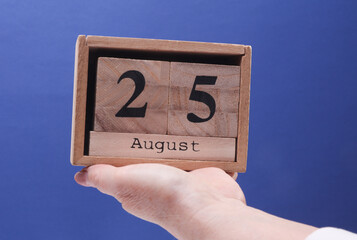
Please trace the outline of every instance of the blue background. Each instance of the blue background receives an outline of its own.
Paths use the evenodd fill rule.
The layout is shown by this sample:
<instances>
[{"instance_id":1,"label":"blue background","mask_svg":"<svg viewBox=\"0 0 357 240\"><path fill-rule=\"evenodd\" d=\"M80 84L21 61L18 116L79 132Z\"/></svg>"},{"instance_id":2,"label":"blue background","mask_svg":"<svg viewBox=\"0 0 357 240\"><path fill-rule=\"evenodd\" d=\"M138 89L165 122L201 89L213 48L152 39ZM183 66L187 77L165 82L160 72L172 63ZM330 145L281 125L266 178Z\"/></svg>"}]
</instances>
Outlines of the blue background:
<instances>
[{"instance_id":1,"label":"blue background","mask_svg":"<svg viewBox=\"0 0 357 240\"><path fill-rule=\"evenodd\" d=\"M356 0L312 1L269 1L265 0L245 1L209 1L205 0L165 1L120 1L116 0L88 1L24 1L0 0L0 7L0 159L0 239L173 239L165 230L127 214L113 198L101 194L95 190L78 186L73 180L73 174L81 168L71 166L69 162L75 41L78 34L235 43L252 45L253 51L249 152L247 173L239 175L238 181L245 192L249 205L279 216L317 226L335 226L357 232L357 10Z\"/></svg>"}]
</instances>

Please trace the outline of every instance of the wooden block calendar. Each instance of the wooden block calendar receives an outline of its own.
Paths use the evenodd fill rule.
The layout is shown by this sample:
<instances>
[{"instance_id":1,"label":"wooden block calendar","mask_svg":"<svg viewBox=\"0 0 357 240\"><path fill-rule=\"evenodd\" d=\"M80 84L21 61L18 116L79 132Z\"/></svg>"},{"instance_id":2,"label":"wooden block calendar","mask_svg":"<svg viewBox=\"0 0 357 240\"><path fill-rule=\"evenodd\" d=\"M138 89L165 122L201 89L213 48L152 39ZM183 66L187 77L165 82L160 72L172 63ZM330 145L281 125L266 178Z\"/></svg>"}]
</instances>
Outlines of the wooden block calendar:
<instances>
[{"instance_id":1,"label":"wooden block calendar","mask_svg":"<svg viewBox=\"0 0 357 240\"><path fill-rule=\"evenodd\" d=\"M145 39L90 36L78 36L76 50L71 155L71 164L86 166L99 163L103 163L119 166L138 163L161 163L187 170L191 170L204 167L217 167L230 172L245 172L246 168L248 139L251 54L251 47L243 45Z\"/></svg>"}]
</instances>

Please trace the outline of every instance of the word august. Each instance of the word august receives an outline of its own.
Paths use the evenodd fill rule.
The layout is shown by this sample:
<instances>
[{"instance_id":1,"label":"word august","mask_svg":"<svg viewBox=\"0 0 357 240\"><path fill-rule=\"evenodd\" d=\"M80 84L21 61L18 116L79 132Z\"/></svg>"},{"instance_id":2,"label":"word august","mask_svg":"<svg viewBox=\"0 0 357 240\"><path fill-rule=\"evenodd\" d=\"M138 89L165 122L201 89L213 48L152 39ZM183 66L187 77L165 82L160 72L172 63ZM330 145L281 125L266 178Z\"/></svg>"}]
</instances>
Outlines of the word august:
<instances>
[{"instance_id":1,"label":"word august","mask_svg":"<svg viewBox=\"0 0 357 240\"><path fill-rule=\"evenodd\" d=\"M197 152L199 152L198 147L199 143L192 141L191 143L185 142L179 142L159 141L155 141L157 142L151 141L140 141L139 138L133 138L133 142L131 146L131 148L143 149L152 150L157 150L157 153L162 153L166 150L171 151L189 151L192 147L192 151Z\"/></svg>"}]
</instances>

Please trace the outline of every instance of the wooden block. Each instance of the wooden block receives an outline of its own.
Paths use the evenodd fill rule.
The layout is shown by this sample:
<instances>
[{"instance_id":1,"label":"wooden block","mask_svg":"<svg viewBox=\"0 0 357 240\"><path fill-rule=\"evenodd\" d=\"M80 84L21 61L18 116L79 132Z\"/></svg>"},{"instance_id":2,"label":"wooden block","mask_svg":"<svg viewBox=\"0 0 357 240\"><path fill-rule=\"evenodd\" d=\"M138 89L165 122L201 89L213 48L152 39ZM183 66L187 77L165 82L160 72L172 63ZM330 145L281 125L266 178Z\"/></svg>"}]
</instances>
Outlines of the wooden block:
<instances>
[{"instance_id":1,"label":"wooden block","mask_svg":"<svg viewBox=\"0 0 357 240\"><path fill-rule=\"evenodd\" d=\"M169 76L169 62L159 61L126 59L102 57L98 59L96 92L95 111L94 130L102 132L146 133L167 134L167 112L168 98Z\"/></svg>"},{"instance_id":2,"label":"wooden block","mask_svg":"<svg viewBox=\"0 0 357 240\"><path fill-rule=\"evenodd\" d=\"M168 134L173 135L205 136L228 137L237 137L239 91L240 79L240 67L236 66L205 64L172 62L170 69L170 87L169 100L168 123Z\"/></svg>"},{"instance_id":3,"label":"wooden block","mask_svg":"<svg viewBox=\"0 0 357 240\"><path fill-rule=\"evenodd\" d=\"M252 50L250 46L245 46L245 54L242 58L241 65L242 70L241 75L240 96L239 107L240 111L239 112L239 116L237 144L237 163L242 169L245 173L247 164L248 144L249 118L250 93L251 68L251 62Z\"/></svg>"},{"instance_id":4,"label":"wooden block","mask_svg":"<svg viewBox=\"0 0 357 240\"><path fill-rule=\"evenodd\" d=\"M94 156L104 156L128 158L143 158L166 159L185 159L211 161L220 161L233 162L235 158L235 154L236 142L235 138L194 137L192 136L175 136L151 134L121 133L95 132L93 130L90 134L90 144L89 155Z\"/></svg>"},{"instance_id":5,"label":"wooden block","mask_svg":"<svg viewBox=\"0 0 357 240\"><path fill-rule=\"evenodd\" d=\"M94 36L87 36L87 45L91 48L121 49L128 50L135 50L155 52L174 53L204 54L233 55L244 55L245 52L244 45L232 44L218 43L196 42L183 41L167 40L147 39L125 38L114 37Z\"/></svg>"},{"instance_id":6,"label":"wooden block","mask_svg":"<svg viewBox=\"0 0 357 240\"><path fill-rule=\"evenodd\" d=\"M83 157L84 147L85 143L85 128L86 106L87 87L88 71L88 65L89 49L86 43L86 36L80 35L77 40L76 44L75 59L74 88L73 93L73 102L72 125L71 148L71 163L76 165L76 161Z\"/></svg>"},{"instance_id":7,"label":"wooden block","mask_svg":"<svg viewBox=\"0 0 357 240\"><path fill-rule=\"evenodd\" d=\"M86 155L76 161L76 165L83 166L88 166L96 164L108 164L119 167L133 164L148 163L158 163L167 165L190 171L195 169L212 167L220 168L228 172L245 172L246 170L245 166L238 165L237 162L217 161L188 160L172 159L145 158L134 158L114 157L92 156Z\"/></svg>"}]
</instances>

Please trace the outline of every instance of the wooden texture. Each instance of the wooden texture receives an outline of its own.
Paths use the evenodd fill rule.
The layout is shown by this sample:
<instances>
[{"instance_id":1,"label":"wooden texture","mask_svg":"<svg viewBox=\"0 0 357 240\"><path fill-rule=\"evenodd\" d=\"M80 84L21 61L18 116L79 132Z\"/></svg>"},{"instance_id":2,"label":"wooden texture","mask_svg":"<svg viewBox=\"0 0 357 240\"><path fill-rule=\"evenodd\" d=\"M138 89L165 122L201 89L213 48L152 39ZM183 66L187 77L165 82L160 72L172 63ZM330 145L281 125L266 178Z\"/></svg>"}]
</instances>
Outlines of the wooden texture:
<instances>
[{"instance_id":1,"label":"wooden texture","mask_svg":"<svg viewBox=\"0 0 357 240\"><path fill-rule=\"evenodd\" d=\"M229 172L246 172L246 167L248 140L249 102L251 59L251 46L226 44L189 42L147 39L137 39L91 36L79 36L77 40L76 51L73 111L72 127L71 162L73 165L86 166L97 164L110 164L116 166L123 166L131 164L144 163L157 163L164 164L180 168L186 170L192 170L207 167L217 167ZM85 150L86 112L86 105L88 73L88 61L90 51L96 51L101 49L112 50L119 50L139 52L144 52L149 58L151 53L163 53L168 56L178 54L192 54L203 59L207 56L230 56L228 64L232 64L232 59L237 59L236 63L241 66L240 78L238 123L237 136L236 158L235 162L217 161L205 161L190 159L171 159L140 157L91 156L84 155ZM212 61L207 58L207 62ZM86 126L90 129L92 126Z\"/></svg>"},{"instance_id":2,"label":"wooden texture","mask_svg":"<svg viewBox=\"0 0 357 240\"><path fill-rule=\"evenodd\" d=\"M95 132L90 132L90 144L89 155L99 156L103 156L135 158L147 158L170 159L189 159L207 161L229 161L233 162L235 159L235 146L236 148L235 138L192 137L190 136L175 136L151 134L121 133Z\"/></svg>"},{"instance_id":3,"label":"wooden texture","mask_svg":"<svg viewBox=\"0 0 357 240\"><path fill-rule=\"evenodd\" d=\"M244 172L246 171L247 160L248 146L249 119L250 94L251 67L251 61L252 51L250 46L246 46L245 50L245 54L242 58L241 65L241 75L239 109L238 133L237 140L237 157L236 161L238 165L242 167Z\"/></svg>"},{"instance_id":4,"label":"wooden texture","mask_svg":"<svg viewBox=\"0 0 357 240\"><path fill-rule=\"evenodd\" d=\"M169 100L168 123L168 134L173 135L205 136L228 137L237 137L238 108L239 90L240 66L234 66L205 64L172 62L170 70L170 87ZM203 119L207 118L210 114L210 108L203 102L206 100L198 101L190 100L190 95L192 91L196 76L212 76L217 77L214 85L207 85L197 84L194 91L202 91L211 95L216 103L215 112L213 116L210 120L203 122L193 122L188 120L187 113L193 113Z\"/></svg>"},{"instance_id":5,"label":"wooden texture","mask_svg":"<svg viewBox=\"0 0 357 240\"><path fill-rule=\"evenodd\" d=\"M217 43L195 42L182 41L164 40L145 39L127 38L110 37L94 36L87 36L87 43L89 47L98 48L122 49L129 50L152 51L159 52L182 53L204 54L227 55L243 55L245 51L244 49L245 45L231 44Z\"/></svg>"},{"instance_id":6,"label":"wooden texture","mask_svg":"<svg viewBox=\"0 0 357 240\"><path fill-rule=\"evenodd\" d=\"M77 161L75 165L82 166L88 166L96 164L108 164L119 167L128 165L132 164L149 163L156 163L163 164L179 168L185 170L189 170L187 171L203 168L211 167L215 167L220 168L228 172L245 172L245 167L240 166L235 162L210 161L191 160L169 159L161 159L139 158L135 158L113 157L89 156L84 156Z\"/></svg>"},{"instance_id":7,"label":"wooden texture","mask_svg":"<svg viewBox=\"0 0 357 240\"><path fill-rule=\"evenodd\" d=\"M74 87L73 94L73 106L72 125L71 148L71 163L74 164L81 158L83 157L84 151L85 129L86 102L87 89L88 69L88 62L89 50L86 44L86 36L80 35L77 40L76 46L75 59Z\"/></svg>"},{"instance_id":8,"label":"wooden texture","mask_svg":"<svg viewBox=\"0 0 357 240\"><path fill-rule=\"evenodd\" d=\"M98 58L95 110L94 130L101 132L145 133L167 134L167 112L168 98L169 76L169 62L145 60L138 60L115 58ZM119 112L132 96L135 88L139 88L131 78L123 78L118 85L118 79L126 72L132 70L139 71L145 79L144 89L127 108L140 108L146 105L145 117L119 117L115 115Z\"/></svg>"}]
</instances>

